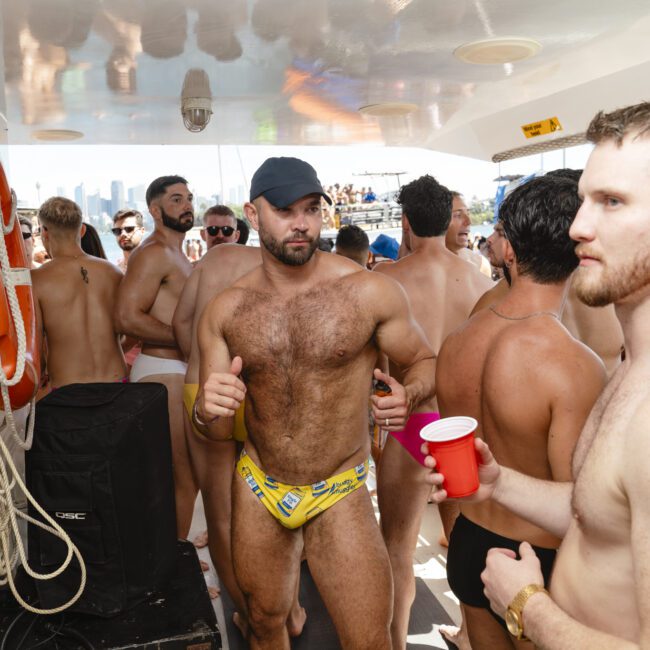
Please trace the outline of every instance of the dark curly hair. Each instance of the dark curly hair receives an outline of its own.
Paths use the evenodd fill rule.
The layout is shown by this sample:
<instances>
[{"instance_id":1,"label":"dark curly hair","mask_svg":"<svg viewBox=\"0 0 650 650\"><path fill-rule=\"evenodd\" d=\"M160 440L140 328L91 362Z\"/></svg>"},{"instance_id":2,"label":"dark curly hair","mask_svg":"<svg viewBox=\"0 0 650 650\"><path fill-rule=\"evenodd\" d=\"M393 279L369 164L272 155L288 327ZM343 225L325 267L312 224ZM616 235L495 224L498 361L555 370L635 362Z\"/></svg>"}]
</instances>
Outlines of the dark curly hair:
<instances>
[{"instance_id":1,"label":"dark curly hair","mask_svg":"<svg viewBox=\"0 0 650 650\"><path fill-rule=\"evenodd\" d=\"M580 262L575 253L576 242L569 237L569 230L581 203L577 192L578 187L575 181L566 177L546 175L532 180L519 187L506 197L499 210L499 220L503 225L506 238L510 243L516 256L518 273L530 277L540 284L552 284L566 280Z\"/></svg>"},{"instance_id":2,"label":"dark curly hair","mask_svg":"<svg viewBox=\"0 0 650 650\"><path fill-rule=\"evenodd\" d=\"M568 168L562 168L547 172L545 175L552 177L559 177L568 178L575 181L577 184L579 181L583 170L579 170Z\"/></svg>"},{"instance_id":3,"label":"dark curly hair","mask_svg":"<svg viewBox=\"0 0 650 650\"><path fill-rule=\"evenodd\" d=\"M397 197L397 201L408 221L414 234L419 237L431 237L444 235L449 226L451 217L452 193L444 186L440 184L431 175L424 175L401 188Z\"/></svg>"}]
</instances>

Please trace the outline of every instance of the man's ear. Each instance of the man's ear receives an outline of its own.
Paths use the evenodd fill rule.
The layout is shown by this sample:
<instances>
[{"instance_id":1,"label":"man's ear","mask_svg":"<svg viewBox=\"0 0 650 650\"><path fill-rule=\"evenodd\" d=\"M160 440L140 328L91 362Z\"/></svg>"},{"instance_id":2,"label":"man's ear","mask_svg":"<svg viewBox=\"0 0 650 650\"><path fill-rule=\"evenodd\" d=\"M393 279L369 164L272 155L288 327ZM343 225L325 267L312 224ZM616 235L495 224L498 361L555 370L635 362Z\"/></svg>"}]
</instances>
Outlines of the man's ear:
<instances>
[{"instance_id":1,"label":"man's ear","mask_svg":"<svg viewBox=\"0 0 650 650\"><path fill-rule=\"evenodd\" d=\"M200 232L200 236L203 241L207 243L206 236L206 230L203 228L201 228Z\"/></svg>"},{"instance_id":2,"label":"man's ear","mask_svg":"<svg viewBox=\"0 0 650 650\"><path fill-rule=\"evenodd\" d=\"M235 237L233 241L233 243L234 243L238 242L240 237L241 233L240 231L236 229L235 233Z\"/></svg>"},{"instance_id":3,"label":"man's ear","mask_svg":"<svg viewBox=\"0 0 650 650\"><path fill-rule=\"evenodd\" d=\"M259 230L259 225L258 214L256 206L252 202L248 202L243 205L243 210L246 217L252 228L257 231Z\"/></svg>"},{"instance_id":4,"label":"man's ear","mask_svg":"<svg viewBox=\"0 0 650 650\"><path fill-rule=\"evenodd\" d=\"M161 217L160 207L155 199L148 207L149 212L154 219L160 219Z\"/></svg>"},{"instance_id":5,"label":"man's ear","mask_svg":"<svg viewBox=\"0 0 650 650\"><path fill-rule=\"evenodd\" d=\"M505 239L504 244L504 262L507 268L512 267L516 260L515 253L509 241Z\"/></svg>"},{"instance_id":6,"label":"man's ear","mask_svg":"<svg viewBox=\"0 0 650 650\"><path fill-rule=\"evenodd\" d=\"M403 232L410 232L410 224L406 215L402 213L401 219L401 223Z\"/></svg>"},{"instance_id":7,"label":"man's ear","mask_svg":"<svg viewBox=\"0 0 650 650\"><path fill-rule=\"evenodd\" d=\"M85 223L82 223L80 231L80 236L82 239L85 234L87 229Z\"/></svg>"}]
</instances>

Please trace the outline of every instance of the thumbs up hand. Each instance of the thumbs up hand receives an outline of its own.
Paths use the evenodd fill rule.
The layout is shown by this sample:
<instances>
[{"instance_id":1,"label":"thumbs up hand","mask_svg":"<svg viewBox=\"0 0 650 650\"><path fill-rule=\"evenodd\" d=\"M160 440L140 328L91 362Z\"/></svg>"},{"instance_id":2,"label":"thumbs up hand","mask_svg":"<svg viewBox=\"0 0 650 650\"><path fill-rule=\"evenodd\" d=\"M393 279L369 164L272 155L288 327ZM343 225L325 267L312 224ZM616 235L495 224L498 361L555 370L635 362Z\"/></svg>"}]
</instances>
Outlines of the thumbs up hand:
<instances>
[{"instance_id":1,"label":"thumbs up hand","mask_svg":"<svg viewBox=\"0 0 650 650\"><path fill-rule=\"evenodd\" d=\"M246 391L246 387L239 376L242 370L243 364L241 357L235 356L232 360L229 371L220 373L211 373L203 386L202 401L199 416L205 416L205 422L213 421L219 417L233 417L244 399Z\"/></svg>"}]
</instances>

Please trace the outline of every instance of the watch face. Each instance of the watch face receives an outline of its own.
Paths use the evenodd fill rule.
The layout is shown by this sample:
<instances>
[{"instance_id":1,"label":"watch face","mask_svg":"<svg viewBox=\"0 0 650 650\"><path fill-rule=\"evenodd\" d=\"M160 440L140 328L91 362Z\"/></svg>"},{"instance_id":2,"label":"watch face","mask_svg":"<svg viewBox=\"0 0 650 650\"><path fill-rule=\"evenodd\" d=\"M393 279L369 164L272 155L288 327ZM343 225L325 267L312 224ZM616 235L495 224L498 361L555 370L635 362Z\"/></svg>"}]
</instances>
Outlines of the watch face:
<instances>
[{"instance_id":1,"label":"watch face","mask_svg":"<svg viewBox=\"0 0 650 650\"><path fill-rule=\"evenodd\" d=\"M509 608L506 612L505 619L506 624L509 631L513 636L518 637L522 634L522 627L519 616L516 612Z\"/></svg>"}]
</instances>

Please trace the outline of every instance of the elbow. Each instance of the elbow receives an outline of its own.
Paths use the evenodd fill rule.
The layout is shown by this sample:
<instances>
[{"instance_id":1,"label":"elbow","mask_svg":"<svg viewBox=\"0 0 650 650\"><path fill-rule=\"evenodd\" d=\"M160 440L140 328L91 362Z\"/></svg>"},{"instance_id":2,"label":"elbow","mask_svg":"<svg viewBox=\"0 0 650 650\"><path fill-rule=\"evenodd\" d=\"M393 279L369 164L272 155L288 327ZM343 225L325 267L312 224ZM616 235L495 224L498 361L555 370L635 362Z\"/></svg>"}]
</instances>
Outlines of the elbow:
<instances>
[{"instance_id":1,"label":"elbow","mask_svg":"<svg viewBox=\"0 0 650 650\"><path fill-rule=\"evenodd\" d=\"M118 310L114 315L113 323L115 331L121 334L127 334L127 329L125 319L123 314Z\"/></svg>"},{"instance_id":2,"label":"elbow","mask_svg":"<svg viewBox=\"0 0 650 650\"><path fill-rule=\"evenodd\" d=\"M114 314L114 327L116 332L130 336L133 336L132 315L129 311L119 307Z\"/></svg>"},{"instance_id":3,"label":"elbow","mask_svg":"<svg viewBox=\"0 0 650 650\"><path fill-rule=\"evenodd\" d=\"M183 334L191 324L188 324L187 319L183 318L177 311L174 314L171 325L174 337L179 343L183 340Z\"/></svg>"}]
</instances>

